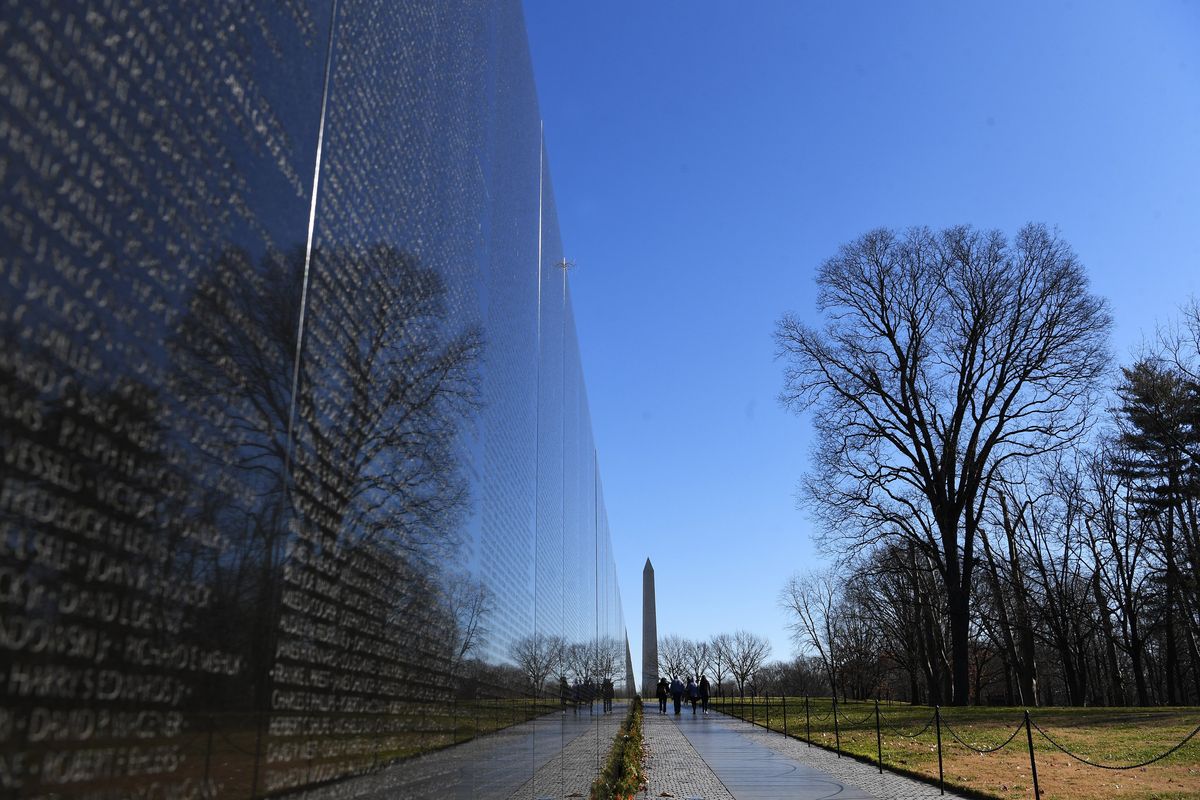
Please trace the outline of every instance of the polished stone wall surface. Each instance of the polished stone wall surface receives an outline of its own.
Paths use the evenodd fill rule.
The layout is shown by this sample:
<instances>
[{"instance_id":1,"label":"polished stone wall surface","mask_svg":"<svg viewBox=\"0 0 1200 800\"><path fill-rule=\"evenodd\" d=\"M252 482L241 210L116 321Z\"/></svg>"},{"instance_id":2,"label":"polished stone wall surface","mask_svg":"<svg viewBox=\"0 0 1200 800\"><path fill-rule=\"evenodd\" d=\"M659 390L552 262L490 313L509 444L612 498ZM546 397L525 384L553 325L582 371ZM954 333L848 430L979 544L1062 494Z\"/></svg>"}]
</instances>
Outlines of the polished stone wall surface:
<instances>
[{"instance_id":1,"label":"polished stone wall surface","mask_svg":"<svg viewBox=\"0 0 1200 800\"><path fill-rule=\"evenodd\" d=\"M167 798L286 796L508 797L579 733L542 724L596 695L607 678L627 691L627 641L548 165L519 3L390 0L199 2L0 0L0 744L0 797ZM587 732L596 768L610 743Z\"/></svg>"}]
</instances>

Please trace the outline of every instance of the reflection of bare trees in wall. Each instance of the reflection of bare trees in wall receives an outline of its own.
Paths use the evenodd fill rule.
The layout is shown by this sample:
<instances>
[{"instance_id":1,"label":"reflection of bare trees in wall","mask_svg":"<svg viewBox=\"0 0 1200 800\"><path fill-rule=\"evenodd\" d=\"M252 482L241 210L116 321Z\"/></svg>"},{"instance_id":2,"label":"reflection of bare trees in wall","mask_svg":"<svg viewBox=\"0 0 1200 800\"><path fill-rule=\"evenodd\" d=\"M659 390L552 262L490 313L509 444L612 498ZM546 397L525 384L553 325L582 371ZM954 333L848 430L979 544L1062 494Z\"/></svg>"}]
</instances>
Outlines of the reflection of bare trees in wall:
<instances>
[{"instance_id":1,"label":"reflection of bare trees in wall","mask_svg":"<svg viewBox=\"0 0 1200 800\"><path fill-rule=\"evenodd\" d=\"M230 688L237 696L204 698L205 707L265 707L266 675L273 653L273 617L278 605L280 570L291 512L285 472L288 448L287 431L291 392L288 365L295 347L302 276L297 259L267 258L255 265L247 252L231 247L220 252L194 289L174 338L168 343L174 363L172 392L180 415L187 419L190 434L177 441L187 472L195 478L179 513L193 525L212 528L223 539L220 551L198 554L205 560L196 565L212 590L213 608L197 622L202 640L239 648L249 665L244 680Z\"/></svg>"},{"instance_id":2,"label":"reflection of bare trees in wall","mask_svg":"<svg viewBox=\"0 0 1200 800\"><path fill-rule=\"evenodd\" d=\"M526 682L526 688L536 696L543 693L547 679L551 676L564 670L567 646L561 636L536 632L513 641L509 649L509 657L516 663Z\"/></svg>"},{"instance_id":3,"label":"reflection of bare trees in wall","mask_svg":"<svg viewBox=\"0 0 1200 800\"><path fill-rule=\"evenodd\" d=\"M595 639L595 676L600 680L616 680L618 674L623 672L625 665L625 643L615 637L609 636L602 636Z\"/></svg>"},{"instance_id":4,"label":"reflection of bare trees in wall","mask_svg":"<svg viewBox=\"0 0 1200 800\"><path fill-rule=\"evenodd\" d=\"M585 683L591 681L597 677L596 668L596 650L594 642L579 641L567 643L563 650L563 669L579 683Z\"/></svg>"},{"instance_id":5,"label":"reflection of bare trees in wall","mask_svg":"<svg viewBox=\"0 0 1200 800\"><path fill-rule=\"evenodd\" d=\"M509 649L509 656L517 665L524 677L526 688L536 696L545 693L547 680L555 676L581 684L615 679L624 670L625 654L624 643L614 637L604 636L585 641L568 642L559 635L535 633L522 637L514 642Z\"/></svg>"},{"instance_id":6,"label":"reflection of bare trees in wall","mask_svg":"<svg viewBox=\"0 0 1200 800\"><path fill-rule=\"evenodd\" d=\"M317 250L312 256L312 278L305 294L303 254L254 262L235 248L222 252L197 288L173 343L181 411L192 416L196 433L187 444L192 469L213 478L198 483L185 513L210 523L227 545L205 568L221 612L207 617L222 628L211 632L215 641L229 641L231 629L243 632L258 707L266 696L266 677L278 654L291 658L303 648L281 649L276 635L281 613L292 646L302 639L312 652L340 646L342 663L380 666L380 661L409 660L407 678L422 670L444 675L433 683L445 684L475 649L486 630L487 595L457 569L458 533L467 494L454 447L459 428L477 405L476 366L483 342L477 328L453 329L443 280L406 253L381 245L370 248ZM310 634L317 613L357 627L358 644L334 645ZM305 314L299 380L293 396L293 371L302 306Z\"/></svg>"},{"instance_id":7,"label":"reflection of bare trees in wall","mask_svg":"<svg viewBox=\"0 0 1200 800\"><path fill-rule=\"evenodd\" d=\"M413 257L381 244L365 250L352 249L314 252L314 279L309 291L309 316L297 402L295 445L296 481L302 518L321 528L320 536L345 535L356 544L383 543L425 563L458 557L458 529L465 507L467 489L455 449L460 427L478 406L477 364L483 347L480 329L452 330L445 281L434 271L420 267Z\"/></svg>"},{"instance_id":8,"label":"reflection of bare trees in wall","mask_svg":"<svg viewBox=\"0 0 1200 800\"><path fill-rule=\"evenodd\" d=\"M460 678L474 655L479 651L489 635L489 617L494 608L494 599L486 584L463 571L456 574L447 574L443 581L443 596L448 615L453 624L453 631L448 649L450 660L446 668L448 674L456 679Z\"/></svg>"}]
</instances>

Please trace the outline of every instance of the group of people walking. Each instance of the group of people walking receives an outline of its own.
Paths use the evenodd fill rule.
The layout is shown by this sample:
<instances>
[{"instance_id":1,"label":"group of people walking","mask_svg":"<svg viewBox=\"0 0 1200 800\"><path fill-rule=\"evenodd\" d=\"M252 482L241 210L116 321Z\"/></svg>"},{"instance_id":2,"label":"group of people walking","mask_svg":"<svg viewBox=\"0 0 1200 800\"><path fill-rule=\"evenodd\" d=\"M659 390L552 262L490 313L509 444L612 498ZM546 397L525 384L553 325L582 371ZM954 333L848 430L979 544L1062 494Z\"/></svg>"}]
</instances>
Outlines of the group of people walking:
<instances>
[{"instance_id":1,"label":"group of people walking","mask_svg":"<svg viewBox=\"0 0 1200 800\"><path fill-rule=\"evenodd\" d=\"M589 713L593 713L594 701L598 694L603 702L603 712L607 714L613 712L613 702L615 695L615 688L611 679L605 678L600 688L589 679L581 683L577 681L569 686L564 675L560 676L559 683L560 700L564 715L569 704L572 708L575 714L579 713L580 706L587 704Z\"/></svg>"},{"instance_id":2,"label":"group of people walking","mask_svg":"<svg viewBox=\"0 0 1200 800\"><path fill-rule=\"evenodd\" d=\"M674 677L669 683L665 677L660 678L656 690L660 714L667 714L667 699L669 695L673 702L674 714L679 716L684 697L690 702L693 714L696 714L697 707L700 703L704 714L708 714L710 687L706 676L701 675L697 681L692 676L688 676L686 686L678 677Z\"/></svg>"}]
</instances>

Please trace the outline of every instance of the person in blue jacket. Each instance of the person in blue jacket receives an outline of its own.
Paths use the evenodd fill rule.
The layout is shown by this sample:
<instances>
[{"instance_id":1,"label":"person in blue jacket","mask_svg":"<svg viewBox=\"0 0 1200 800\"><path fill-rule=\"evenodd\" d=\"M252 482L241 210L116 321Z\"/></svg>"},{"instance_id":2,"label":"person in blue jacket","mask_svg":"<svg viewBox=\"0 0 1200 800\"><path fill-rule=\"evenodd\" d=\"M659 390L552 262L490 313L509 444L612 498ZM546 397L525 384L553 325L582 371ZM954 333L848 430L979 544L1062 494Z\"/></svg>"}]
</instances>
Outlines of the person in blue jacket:
<instances>
[{"instance_id":1,"label":"person in blue jacket","mask_svg":"<svg viewBox=\"0 0 1200 800\"><path fill-rule=\"evenodd\" d=\"M670 693L673 701L674 715L680 715L681 711L681 702L685 687L678 677L674 677L671 682L670 687Z\"/></svg>"}]
</instances>

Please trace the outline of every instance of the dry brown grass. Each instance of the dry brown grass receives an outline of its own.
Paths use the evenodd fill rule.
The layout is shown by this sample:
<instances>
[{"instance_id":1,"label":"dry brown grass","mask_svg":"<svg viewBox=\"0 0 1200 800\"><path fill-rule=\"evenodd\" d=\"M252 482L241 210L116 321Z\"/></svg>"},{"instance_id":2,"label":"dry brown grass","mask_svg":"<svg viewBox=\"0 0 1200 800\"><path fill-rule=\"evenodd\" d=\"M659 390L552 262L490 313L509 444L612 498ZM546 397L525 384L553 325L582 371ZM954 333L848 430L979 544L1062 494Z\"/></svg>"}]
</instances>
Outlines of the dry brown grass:
<instances>
[{"instance_id":1,"label":"dry brown grass","mask_svg":"<svg viewBox=\"0 0 1200 800\"><path fill-rule=\"evenodd\" d=\"M1022 723L1023 708L972 707L943 709L942 748L946 784L995 798L1032 798L1033 790L1027 737ZM1031 711L1032 719L1068 750L1097 763L1127 765L1150 759L1175 745L1200 725L1200 709L1043 708ZM1170 757L1149 766L1126 770L1107 770L1083 764L1058 751L1034 729L1034 752L1042 797L1052 800L1186 800L1200 800L1200 734ZM936 781L938 774L936 733L933 725L914 739L900 734L917 734L934 715L930 708L884 704L879 708L884 766ZM810 700L808 721L812 742L835 749L839 733L842 751L875 762L877 746L873 703L848 703L839 705L839 726L835 734L829 699ZM805 699L791 697L786 704L788 734L805 739ZM760 724L767 724L767 710L761 697L754 706L725 704L723 708ZM771 702L769 728L783 731L785 707L774 697ZM1007 746L994 753L980 754L956 742L951 732L981 750L999 746L1019 727L1017 734Z\"/></svg>"}]
</instances>

